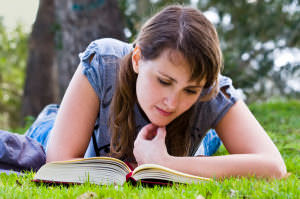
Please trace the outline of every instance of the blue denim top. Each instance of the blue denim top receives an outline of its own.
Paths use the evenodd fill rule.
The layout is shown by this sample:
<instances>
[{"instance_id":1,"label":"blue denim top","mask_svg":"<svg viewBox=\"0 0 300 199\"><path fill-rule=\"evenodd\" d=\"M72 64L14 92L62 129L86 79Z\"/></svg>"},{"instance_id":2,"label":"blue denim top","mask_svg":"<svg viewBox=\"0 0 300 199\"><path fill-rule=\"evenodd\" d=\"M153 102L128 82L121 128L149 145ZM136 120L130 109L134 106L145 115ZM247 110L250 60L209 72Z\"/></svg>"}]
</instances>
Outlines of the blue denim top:
<instances>
[{"instance_id":1,"label":"blue denim top","mask_svg":"<svg viewBox=\"0 0 300 199\"><path fill-rule=\"evenodd\" d=\"M94 143L96 143L99 150L99 155L104 156L109 152L110 140L110 134L108 126L109 110L110 104L115 88L115 82L119 65L121 58L132 51L133 49L132 45L115 39L107 38L93 41L88 46L85 51L79 54L80 62L83 67L83 73L87 78L100 100L99 114L95 123L94 136L94 142L92 138L86 152L85 157L91 157L96 156ZM212 128L215 128L218 123L238 98L237 93L233 86L230 78L220 75L219 88L225 88L228 98L220 91L217 96L209 101L203 102L197 101L195 107L196 112L194 116L191 120L191 128L192 130L191 135L192 145L191 143L190 155L193 155L196 151L202 139L207 131ZM136 104L134 108L135 112L136 127L138 132L147 122L147 118L145 118ZM89 60L91 55L94 55L91 61Z\"/></svg>"}]
</instances>

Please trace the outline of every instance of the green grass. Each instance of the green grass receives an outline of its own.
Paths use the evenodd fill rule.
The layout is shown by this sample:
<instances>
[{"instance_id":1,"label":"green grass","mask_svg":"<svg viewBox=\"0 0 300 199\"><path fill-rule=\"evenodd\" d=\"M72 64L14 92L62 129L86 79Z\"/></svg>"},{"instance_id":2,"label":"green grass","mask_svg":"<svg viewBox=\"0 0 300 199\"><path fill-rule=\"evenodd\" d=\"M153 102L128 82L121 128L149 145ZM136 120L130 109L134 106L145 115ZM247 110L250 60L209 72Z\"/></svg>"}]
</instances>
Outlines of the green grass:
<instances>
[{"instance_id":1,"label":"green grass","mask_svg":"<svg viewBox=\"0 0 300 199\"><path fill-rule=\"evenodd\" d=\"M244 178L230 178L223 180L218 180L198 185L176 185L172 187L161 187L147 188L140 185L135 187L127 184L123 186L98 186L87 183L82 185L62 186L54 186L38 185L32 182L33 173L28 173L23 176L0 174L0 198L76 198L80 196L83 198L197 198L200 194L205 198L300 198L300 185L299 181L300 171L300 101L288 101L284 102L277 101L273 102L258 104L253 104L249 107L267 131L281 152L286 163L287 169L291 174L287 179L276 180L258 179L254 177ZM219 155L227 153L223 145L217 154Z\"/></svg>"}]
</instances>

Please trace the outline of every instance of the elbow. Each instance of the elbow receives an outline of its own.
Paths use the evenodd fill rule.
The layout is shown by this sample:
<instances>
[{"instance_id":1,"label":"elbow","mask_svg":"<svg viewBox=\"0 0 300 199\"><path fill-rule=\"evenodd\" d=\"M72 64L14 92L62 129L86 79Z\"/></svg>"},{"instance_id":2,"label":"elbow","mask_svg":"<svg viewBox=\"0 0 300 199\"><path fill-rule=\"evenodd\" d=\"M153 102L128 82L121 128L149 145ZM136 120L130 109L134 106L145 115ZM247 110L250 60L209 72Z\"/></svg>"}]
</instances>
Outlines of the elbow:
<instances>
[{"instance_id":1,"label":"elbow","mask_svg":"<svg viewBox=\"0 0 300 199\"><path fill-rule=\"evenodd\" d=\"M283 160L280 158L279 160L277 159L273 161L272 160L271 169L271 176L277 179L281 179L286 177L287 175L287 171L286 166Z\"/></svg>"},{"instance_id":2,"label":"elbow","mask_svg":"<svg viewBox=\"0 0 300 199\"><path fill-rule=\"evenodd\" d=\"M266 178L282 179L287 177L287 171L286 166L281 156L269 154L261 154L259 159L260 164L259 165L258 171L256 174L261 177Z\"/></svg>"},{"instance_id":3,"label":"elbow","mask_svg":"<svg viewBox=\"0 0 300 199\"><path fill-rule=\"evenodd\" d=\"M46 152L46 163L52 162L55 161L59 161L66 160L64 153L61 151L59 154L56 150L52 150L52 148L48 147L48 150Z\"/></svg>"},{"instance_id":4,"label":"elbow","mask_svg":"<svg viewBox=\"0 0 300 199\"><path fill-rule=\"evenodd\" d=\"M278 169L277 167L275 178L281 179L287 177L287 172L284 162L283 165L278 166Z\"/></svg>"},{"instance_id":5,"label":"elbow","mask_svg":"<svg viewBox=\"0 0 300 199\"><path fill-rule=\"evenodd\" d=\"M70 157L69 159L68 156L64 156L61 152L60 154L56 153L51 153L47 151L46 156L46 163L57 161L66 161L64 160L73 159Z\"/></svg>"},{"instance_id":6,"label":"elbow","mask_svg":"<svg viewBox=\"0 0 300 199\"><path fill-rule=\"evenodd\" d=\"M57 161L63 161L75 159L82 158L84 157L84 154L75 154L71 151L64 151L60 150L60 152L57 152L57 150L51 150L49 147L46 153L46 163Z\"/></svg>"},{"instance_id":7,"label":"elbow","mask_svg":"<svg viewBox=\"0 0 300 199\"><path fill-rule=\"evenodd\" d=\"M56 160L55 156L54 158L53 155L50 155L52 154L47 151L46 156L46 163L48 163Z\"/></svg>"}]
</instances>

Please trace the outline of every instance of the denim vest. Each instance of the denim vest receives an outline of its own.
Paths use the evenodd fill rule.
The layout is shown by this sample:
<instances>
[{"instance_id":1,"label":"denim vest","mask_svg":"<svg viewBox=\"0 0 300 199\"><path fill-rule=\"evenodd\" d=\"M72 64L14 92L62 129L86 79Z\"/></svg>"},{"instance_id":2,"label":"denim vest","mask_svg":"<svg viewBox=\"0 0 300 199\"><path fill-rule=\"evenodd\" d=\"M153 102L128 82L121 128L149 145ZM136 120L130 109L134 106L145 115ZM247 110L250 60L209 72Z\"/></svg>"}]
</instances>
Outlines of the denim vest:
<instances>
[{"instance_id":1,"label":"denim vest","mask_svg":"<svg viewBox=\"0 0 300 199\"><path fill-rule=\"evenodd\" d=\"M89 144L89 146L85 154L85 157L90 157L98 155L104 156L109 152L110 140L111 136L108 128L109 108L115 88L115 82L120 61L122 58L133 50L132 45L115 39L106 38L93 41L88 46L85 51L79 54L81 64L83 67L83 73L87 78L100 100L99 114L96 121L93 136ZM238 99L236 91L233 86L230 78L220 75L219 88L223 88L229 97L227 97L220 91L214 98L209 101L203 102L198 101L195 105L195 113L191 120L191 144L190 155L194 154L198 148L201 141L209 129L214 129L218 123L230 108ZM136 128L138 132L149 121L143 115L137 105L134 107L136 122ZM90 62L90 58L93 54L93 58Z\"/></svg>"}]
</instances>

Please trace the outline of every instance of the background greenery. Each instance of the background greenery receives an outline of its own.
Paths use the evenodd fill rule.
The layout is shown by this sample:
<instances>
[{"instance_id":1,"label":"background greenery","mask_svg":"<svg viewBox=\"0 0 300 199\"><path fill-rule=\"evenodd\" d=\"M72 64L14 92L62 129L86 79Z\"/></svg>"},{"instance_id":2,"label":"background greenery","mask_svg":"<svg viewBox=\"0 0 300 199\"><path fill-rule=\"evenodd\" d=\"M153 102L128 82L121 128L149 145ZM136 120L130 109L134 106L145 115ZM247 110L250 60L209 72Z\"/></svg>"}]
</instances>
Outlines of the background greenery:
<instances>
[{"instance_id":1,"label":"background greenery","mask_svg":"<svg viewBox=\"0 0 300 199\"><path fill-rule=\"evenodd\" d=\"M27 54L28 46L27 48L28 33L24 31L23 25L18 24L13 31L9 32L6 29L3 24L3 20L0 16L0 83L0 129L6 129L9 127L15 127L19 125L20 116L19 112L21 107L21 99L23 91L24 79L26 64Z\"/></svg>"},{"instance_id":2,"label":"background greenery","mask_svg":"<svg viewBox=\"0 0 300 199\"><path fill-rule=\"evenodd\" d=\"M224 69L223 74L230 76L233 80L235 87L243 90L247 97L247 103L262 100L267 100L273 97L290 98L300 98L300 91L294 89L288 83L290 79L300 80L300 62L287 62L280 67L275 67L276 56L287 50L292 50L299 53L300 37L299 31L300 27L300 9L298 0L263 0L259 1L251 0L228 1L214 0L202 0L198 1L184 0L119 0L119 6L123 14L125 21L125 32L128 41L133 41L142 23L154 13L166 5L174 3L185 4L197 3L192 4L203 11L212 13L216 16L218 20L213 21L218 31L224 56ZM24 85L25 73L28 49L28 39L29 33L24 31L24 29L21 25L17 25L14 31L8 32L4 26L0 16L0 119L0 129L8 129L13 130L20 125L20 108ZM295 54L292 56L299 56Z\"/></svg>"}]
</instances>

